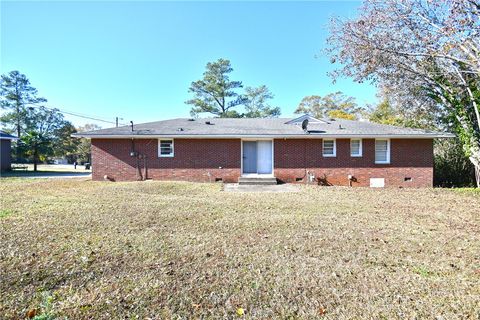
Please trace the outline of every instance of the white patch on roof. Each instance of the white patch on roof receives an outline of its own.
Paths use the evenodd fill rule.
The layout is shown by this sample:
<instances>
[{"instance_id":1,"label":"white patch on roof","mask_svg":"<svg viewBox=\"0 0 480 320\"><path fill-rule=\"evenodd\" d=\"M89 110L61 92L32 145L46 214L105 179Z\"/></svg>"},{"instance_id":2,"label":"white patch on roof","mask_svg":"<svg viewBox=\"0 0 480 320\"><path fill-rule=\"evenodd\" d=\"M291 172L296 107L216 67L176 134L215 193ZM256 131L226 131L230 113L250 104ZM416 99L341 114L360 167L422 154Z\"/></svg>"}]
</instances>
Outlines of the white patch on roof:
<instances>
[{"instance_id":1,"label":"white patch on roof","mask_svg":"<svg viewBox=\"0 0 480 320\"><path fill-rule=\"evenodd\" d=\"M301 124L304 120L308 120L310 124L311 123L328 123L328 122L324 120L318 119L309 114L305 114L297 118L295 118L284 123L287 124Z\"/></svg>"}]
</instances>

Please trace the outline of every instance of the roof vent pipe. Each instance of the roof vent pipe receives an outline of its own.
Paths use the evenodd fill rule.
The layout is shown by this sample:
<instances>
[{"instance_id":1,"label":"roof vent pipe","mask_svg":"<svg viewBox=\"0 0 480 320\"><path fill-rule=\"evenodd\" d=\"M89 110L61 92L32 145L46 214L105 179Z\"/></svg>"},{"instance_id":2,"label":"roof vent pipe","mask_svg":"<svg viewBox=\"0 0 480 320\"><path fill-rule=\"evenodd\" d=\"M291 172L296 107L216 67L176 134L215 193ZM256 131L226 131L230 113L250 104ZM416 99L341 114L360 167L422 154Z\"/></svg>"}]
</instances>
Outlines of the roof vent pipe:
<instances>
[{"instance_id":1,"label":"roof vent pipe","mask_svg":"<svg viewBox=\"0 0 480 320\"><path fill-rule=\"evenodd\" d=\"M134 129L134 126L133 121L130 121L131 126L131 130L133 133Z\"/></svg>"}]
</instances>

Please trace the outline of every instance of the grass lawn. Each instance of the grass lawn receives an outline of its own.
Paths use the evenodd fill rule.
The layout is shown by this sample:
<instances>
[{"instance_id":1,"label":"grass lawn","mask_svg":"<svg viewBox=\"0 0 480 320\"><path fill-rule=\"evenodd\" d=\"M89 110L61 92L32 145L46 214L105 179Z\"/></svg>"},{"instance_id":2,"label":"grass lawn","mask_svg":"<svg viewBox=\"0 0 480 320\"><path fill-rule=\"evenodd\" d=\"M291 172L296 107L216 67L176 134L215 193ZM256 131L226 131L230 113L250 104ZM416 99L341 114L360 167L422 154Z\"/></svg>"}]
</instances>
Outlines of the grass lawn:
<instances>
[{"instance_id":1,"label":"grass lawn","mask_svg":"<svg viewBox=\"0 0 480 320\"><path fill-rule=\"evenodd\" d=\"M0 318L23 318L27 313L68 319L171 318L291 318L360 319L478 319L480 315L480 194L474 191L394 189L376 190L363 188L305 187L298 193L222 193L220 184L205 184L162 182L112 183L74 180L2 179L0 183L1 204L0 217Z\"/></svg>"}]
</instances>

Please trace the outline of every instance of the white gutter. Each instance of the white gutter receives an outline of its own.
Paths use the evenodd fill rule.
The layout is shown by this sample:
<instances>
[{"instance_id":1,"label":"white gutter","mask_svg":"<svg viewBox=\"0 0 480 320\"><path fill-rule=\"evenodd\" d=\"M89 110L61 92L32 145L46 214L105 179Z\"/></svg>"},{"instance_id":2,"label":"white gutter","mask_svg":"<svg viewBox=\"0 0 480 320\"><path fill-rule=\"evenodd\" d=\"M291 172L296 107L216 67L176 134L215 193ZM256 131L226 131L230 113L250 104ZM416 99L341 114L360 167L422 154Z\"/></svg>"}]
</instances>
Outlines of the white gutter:
<instances>
[{"instance_id":1,"label":"white gutter","mask_svg":"<svg viewBox=\"0 0 480 320\"><path fill-rule=\"evenodd\" d=\"M414 134L380 134L376 135L368 134L339 134L335 135L329 134L309 134L293 135L283 134L274 135L276 134L258 135L226 135L222 134L216 135L177 135L173 134L167 135L162 135L158 134L154 135L134 135L130 134L120 135L98 134L87 134L77 133L72 135L72 137L80 138L99 139L147 139L170 138L174 138L178 139L182 138L189 139L229 139L233 138L237 139L246 138L253 139L257 138L296 139L310 139L333 138L397 138L414 139L437 138L452 138L456 135L449 133L436 133Z\"/></svg>"},{"instance_id":2,"label":"white gutter","mask_svg":"<svg viewBox=\"0 0 480 320\"><path fill-rule=\"evenodd\" d=\"M0 137L0 140L19 140L19 138L15 137Z\"/></svg>"}]
</instances>

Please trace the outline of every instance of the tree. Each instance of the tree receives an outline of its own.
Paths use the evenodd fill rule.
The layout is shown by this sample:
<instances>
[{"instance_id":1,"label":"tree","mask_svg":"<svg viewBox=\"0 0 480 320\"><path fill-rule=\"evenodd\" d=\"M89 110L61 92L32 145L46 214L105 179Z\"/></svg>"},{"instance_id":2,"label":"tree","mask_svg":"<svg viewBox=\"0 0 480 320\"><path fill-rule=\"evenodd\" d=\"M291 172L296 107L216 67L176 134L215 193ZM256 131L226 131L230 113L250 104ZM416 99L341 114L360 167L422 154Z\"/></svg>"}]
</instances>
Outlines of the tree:
<instances>
[{"instance_id":1,"label":"tree","mask_svg":"<svg viewBox=\"0 0 480 320\"><path fill-rule=\"evenodd\" d=\"M393 90L383 87L378 95L381 102L378 105L371 107L367 117L370 121L390 125L433 130L438 129L442 118L441 111L437 108L437 104L421 99L415 98L416 94L408 92L404 90Z\"/></svg>"},{"instance_id":2,"label":"tree","mask_svg":"<svg viewBox=\"0 0 480 320\"><path fill-rule=\"evenodd\" d=\"M245 111L244 117L253 118L278 117L281 113L280 107L272 107L268 102L268 100L273 99L273 95L270 91L267 86L263 85L256 88L252 87L245 87L245 94L246 100L244 103L246 113Z\"/></svg>"},{"instance_id":3,"label":"tree","mask_svg":"<svg viewBox=\"0 0 480 320\"><path fill-rule=\"evenodd\" d=\"M53 146L53 155L57 157L65 157L71 161L75 160L77 152L78 146L81 142L77 139L70 136L78 131L76 129L71 122L65 122L65 124L57 130L54 134L54 138L52 142Z\"/></svg>"},{"instance_id":4,"label":"tree","mask_svg":"<svg viewBox=\"0 0 480 320\"><path fill-rule=\"evenodd\" d=\"M339 91L337 92L328 94L324 97L317 95L308 96L304 97L295 111L295 113L308 113L318 118L323 118L327 117L336 118L334 117L353 120L357 118L362 109L357 104L354 97L349 97Z\"/></svg>"},{"instance_id":5,"label":"tree","mask_svg":"<svg viewBox=\"0 0 480 320\"><path fill-rule=\"evenodd\" d=\"M475 169L473 165L463 153L461 141L457 138L451 139L439 139L434 142L434 164L435 168L434 183L435 186L448 187L473 187L475 184Z\"/></svg>"},{"instance_id":6,"label":"tree","mask_svg":"<svg viewBox=\"0 0 480 320\"><path fill-rule=\"evenodd\" d=\"M57 135L60 130L66 126L71 125L68 121L64 120L63 115L55 109L50 110L44 107L39 107L35 108L27 108L26 134L21 136L20 143L21 147L25 150L25 154L32 159L34 166L34 171L37 171L37 164L41 161L46 160L48 156L52 156L54 153L54 148L53 144L57 138Z\"/></svg>"},{"instance_id":7,"label":"tree","mask_svg":"<svg viewBox=\"0 0 480 320\"><path fill-rule=\"evenodd\" d=\"M76 152L76 159L77 161L82 163L87 162L91 162L91 139L82 138L77 140L79 140L79 141ZM95 124L86 124L82 127L78 127L76 131L81 132L97 130L101 129L101 127Z\"/></svg>"},{"instance_id":8,"label":"tree","mask_svg":"<svg viewBox=\"0 0 480 320\"><path fill-rule=\"evenodd\" d=\"M436 104L420 99L411 99L416 95L405 95L398 91L392 91L382 88L380 96L381 101L377 106L373 107L371 111L368 115L368 119L373 122L389 125L435 130L445 121L444 117ZM439 139L434 141L434 167L435 165L434 185L444 187L469 187L475 184L474 166L464 154L462 150L462 142L457 138L452 139Z\"/></svg>"},{"instance_id":9,"label":"tree","mask_svg":"<svg viewBox=\"0 0 480 320\"><path fill-rule=\"evenodd\" d=\"M403 124L403 120L394 109L391 105L388 100L385 99L375 107L372 111L369 116L370 121L382 124L402 126Z\"/></svg>"},{"instance_id":10,"label":"tree","mask_svg":"<svg viewBox=\"0 0 480 320\"><path fill-rule=\"evenodd\" d=\"M338 119L355 120L358 118L353 114L347 113L346 111L340 110L332 110L328 112L328 116L331 118Z\"/></svg>"},{"instance_id":11,"label":"tree","mask_svg":"<svg viewBox=\"0 0 480 320\"><path fill-rule=\"evenodd\" d=\"M477 186L480 186L480 91L480 41L480 5L474 0L453 0L449 1L405 0L365 0L356 19L343 21L338 19L332 20L331 31L327 53L331 55L333 63L338 62L343 65L332 74L335 80L338 76L351 76L357 81L370 81L402 92L406 92L419 101L437 105L440 114L448 120L446 128L454 128L463 145L463 150L475 167Z\"/></svg>"},{"instance_id":12,"label":"tree","mask_svg":"<svg viewBox=\"0 0 480 320\"><path fill-rule=\"evenodd\" d=\"M244 104L246 98L235 91L235 90L243 87L241 81L231 81L228 76L233 70L229 60L224 59L220 59L216 61L207 63L205 72L202 79L191 83L189 91L193 93L194 97L185 103L193 106L191 112L192 116L196 116L200 113L210 113L219 117L240 117L239 113L232 109L237 106Z\"/></svg>"},{"instance_id":13,"label":"tree","mask_svg":"<svg viewBox=\"0 0 480 320\"><path fill-rule=\"evenodd\" d=\"M8 111L0 117L0 121L5 125L13 127L18 137L21 138L22 132L26 129L27 111L27 105L39 103L48 101L46 99L38 97L37 89L31 86L29 81L26 76L18 71L12 71L7 74L1 75L0 82L0 94L1 98L0 103L1 108Z\"/></svg>"},{"instance_id":14,"label":"tree","mask_svg":"<svg viewBox=\"0 0 480 320\"><path fill-rule=\"evenodd\" d=\"M47 136L43 135L38 132L32 131L27 131L22 137L20 141L25 148L26 149L25 154L31 158L34 165L34 171L37 172L37 165L40 161L44 160L46 155L52 153L51 143L51 139Z\"/></svg>"}]
</instances>

